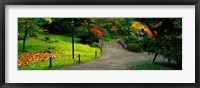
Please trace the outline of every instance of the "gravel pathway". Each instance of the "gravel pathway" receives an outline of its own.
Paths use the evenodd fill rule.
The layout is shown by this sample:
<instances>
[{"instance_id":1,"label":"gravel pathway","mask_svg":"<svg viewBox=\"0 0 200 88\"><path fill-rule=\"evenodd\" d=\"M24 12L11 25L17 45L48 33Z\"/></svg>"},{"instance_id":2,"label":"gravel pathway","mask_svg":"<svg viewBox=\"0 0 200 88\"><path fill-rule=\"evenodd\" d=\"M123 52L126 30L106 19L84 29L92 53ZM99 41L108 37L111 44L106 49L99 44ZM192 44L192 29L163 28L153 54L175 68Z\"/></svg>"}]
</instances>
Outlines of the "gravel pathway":
<instances>
[{"instance_id":1,"label":"gravel pathway","mask_svg":"<svg viewBox=\"0 0 200 88\"><path fill-rule=\"evenodd\" d=\"M98 59L88 62L75 65L74 65L67 67L63 67L55 70L123 70L130 66L135 65L139 63L144 62L146 61L151 62L154 56L155 55L148 55L150 54L143 52L145 53L139 53L131 52L121 47L122 46L118 43L107 43L102 47L104 47L103 49L105 53L104 56L103 56ZM163 58L160 56L158 56L156 60L156 62L161 61L163 61Z\"/></svg>"}]
</instances>

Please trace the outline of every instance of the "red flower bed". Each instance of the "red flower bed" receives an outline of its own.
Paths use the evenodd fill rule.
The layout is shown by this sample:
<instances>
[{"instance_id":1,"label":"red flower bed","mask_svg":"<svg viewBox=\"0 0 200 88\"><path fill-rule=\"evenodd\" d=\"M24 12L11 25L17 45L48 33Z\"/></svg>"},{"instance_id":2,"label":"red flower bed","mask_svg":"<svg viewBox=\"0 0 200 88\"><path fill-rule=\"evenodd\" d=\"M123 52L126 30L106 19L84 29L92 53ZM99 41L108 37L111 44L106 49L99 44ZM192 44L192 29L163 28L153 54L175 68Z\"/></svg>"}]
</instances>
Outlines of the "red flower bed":
<instances>
[{"instance_id":1,"label":"red flower bed","mask_svg":"<svg viewBox=\"0 0 200 88\"><path fill-rule=\"evenodd\" d=\"M94 34L95 35L96 35L101 38L102 38L102 32L99 30L95 28L91 28L89 31L89 32Z\"/></svg>"}]
</instances>

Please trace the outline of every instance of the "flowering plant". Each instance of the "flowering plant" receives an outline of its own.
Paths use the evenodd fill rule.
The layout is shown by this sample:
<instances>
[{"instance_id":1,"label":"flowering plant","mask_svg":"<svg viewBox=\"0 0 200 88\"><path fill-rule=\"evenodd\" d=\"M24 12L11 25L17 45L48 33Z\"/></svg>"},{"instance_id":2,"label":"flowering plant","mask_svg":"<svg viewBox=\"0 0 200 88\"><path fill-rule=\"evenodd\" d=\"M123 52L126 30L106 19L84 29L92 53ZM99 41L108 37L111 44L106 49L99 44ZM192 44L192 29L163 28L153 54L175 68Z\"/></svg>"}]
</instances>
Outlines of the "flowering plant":
<instances>
[{"instance_id":1,"label":"flowering plant","mask_svg":"<svg viewBox=\"0 0 200 88\"><path fill-rule=\"evenodd\" d=\"M88 31L91 33L98 36L100 38L102 38L102 32L99 30L95 28L92 28Z\"/></svg>"}]
</instances>

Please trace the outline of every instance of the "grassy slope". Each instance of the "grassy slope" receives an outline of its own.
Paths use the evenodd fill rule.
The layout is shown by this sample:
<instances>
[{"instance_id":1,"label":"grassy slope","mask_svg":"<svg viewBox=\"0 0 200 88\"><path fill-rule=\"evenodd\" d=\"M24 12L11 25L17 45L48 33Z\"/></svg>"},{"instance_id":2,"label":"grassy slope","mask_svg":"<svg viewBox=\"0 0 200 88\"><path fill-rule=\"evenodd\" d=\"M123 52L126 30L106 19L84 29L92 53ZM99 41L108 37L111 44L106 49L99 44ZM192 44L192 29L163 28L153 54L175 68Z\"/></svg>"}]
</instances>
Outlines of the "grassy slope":
<instances>
[{"instance_id":1,"label":"grassy slope","mask_svg":"<svg viewBox=\"0 0 200 88\"><path fill-rule=\"evenodd\" d=\"M57 67L67 66L75 64L77 64L78 54L81 54L81 63L87 62L95 59L94 56L94 52L97 51L98 51L98 57L100 57L101 56L99 51L101 50L98 48L93 48L88 45L79 44L78 41L81 39L75 38L75 58L73 61L72 56L72 48L71 37L62 35L50 35L50 39L53 40L58 40L58 42L48 43L47 43L44 41L41 40L45 38L45 36L43 35L39 35L39 39L37 38L28 38L26 42L26 52L35 52L44 51L48 49L49 47L54 48L56 52L52 55L55 55L56 57L53 61L52 65L53 65L52 69L59 68ZM19 66L18 69L21 70L30 70L35 69L40 70L49 69L49 62L48 60L46 61L34 63L33 62L28 66ZM22 40L19 40L18 43L18 54L22 53L21 52L22 46Z\"/></svg>"}]
</instances>

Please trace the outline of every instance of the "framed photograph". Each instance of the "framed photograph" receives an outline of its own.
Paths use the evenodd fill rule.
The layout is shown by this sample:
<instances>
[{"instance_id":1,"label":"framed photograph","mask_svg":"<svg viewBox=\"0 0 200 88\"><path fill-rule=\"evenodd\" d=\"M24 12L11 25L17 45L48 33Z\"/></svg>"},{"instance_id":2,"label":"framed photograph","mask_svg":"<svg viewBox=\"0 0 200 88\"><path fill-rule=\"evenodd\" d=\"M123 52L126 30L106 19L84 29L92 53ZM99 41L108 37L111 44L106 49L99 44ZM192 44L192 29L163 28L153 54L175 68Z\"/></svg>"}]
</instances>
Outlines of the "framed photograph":
<instances>
[{"instance_id":1,"label":"framed photograph","mask_svg":"<svg viewBox=\"0 0 200 88\"><path fill-rule=\"evenodd\" d=\"M1 62L1 87L75 87L154 87L159 88L165 86L175 88L191 88L200 87L199 74L199 39L199 14L200 4L199 0L166 0L162 1L156 0L136 0L130 1L126 0L122 1L118 0L67 0L47 0L35 1L13 0L1 1L1 38L0 42L1 46L0 52Z\"/></svg>"}]
</instances>

